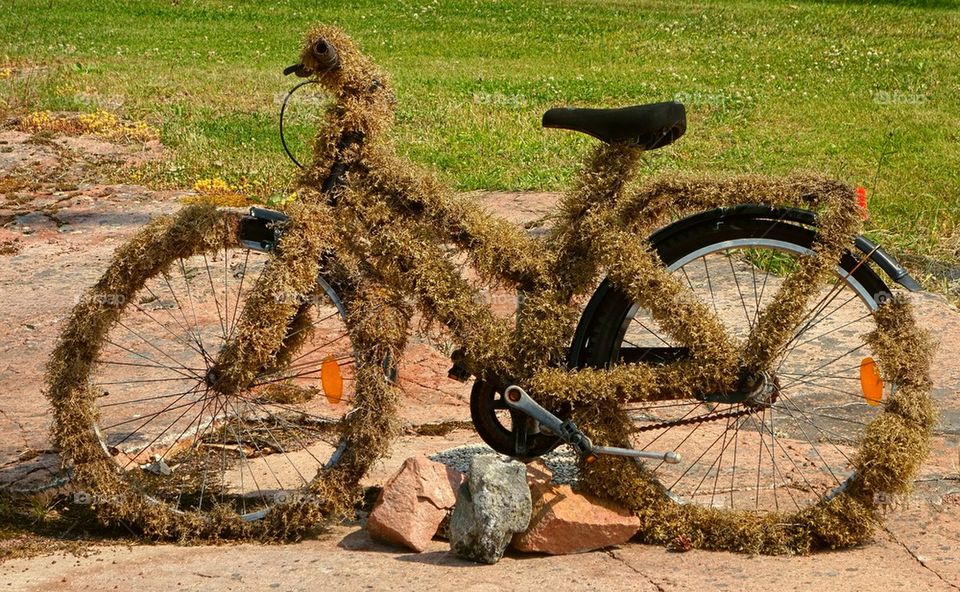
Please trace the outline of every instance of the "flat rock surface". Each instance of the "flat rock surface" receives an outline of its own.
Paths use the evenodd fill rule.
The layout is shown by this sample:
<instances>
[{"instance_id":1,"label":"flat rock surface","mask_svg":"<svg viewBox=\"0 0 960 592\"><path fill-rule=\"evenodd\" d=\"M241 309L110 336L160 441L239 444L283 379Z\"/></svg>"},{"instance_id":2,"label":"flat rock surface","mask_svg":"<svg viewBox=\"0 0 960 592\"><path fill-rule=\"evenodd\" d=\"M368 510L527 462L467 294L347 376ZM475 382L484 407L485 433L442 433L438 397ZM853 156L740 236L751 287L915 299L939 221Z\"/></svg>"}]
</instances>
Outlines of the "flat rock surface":
<instances>
[{"instance_id":1,"label":"flat rock surface","mask_svg":"<svg viewBox=\"0 0 960 592\"><path fill-rule=\"evenodd\" d=\"M960 313L942 298L931 294L912 295L921 325L933 330L941 342L934 365L935 397L941 419L932 454L923 467L914 492L888 520L888 532L880 532L876 542L862 548L807 557L755 557L713 552L671 553L656 547L630 545L612 552L591 552L574 557L533 557L509 554L495 566L477 566L450 555L447 543L433 540L423 554L404 553L372 541L359 525L340 526L329 536L296 544L181 547L167 545L97 546L86 556L52 555L12 559L0 564L0 590L102 590L136 588L140 590L314 590L321 588L355 590L384 588L474 591L535 587L543 589L648 590L880 590L885 589L960 590L960 370ZM101 144L86 146L74 143L28 145L16 132L3 132L0 144L12 149L0 152L0 178L15 172L49 170L67 151L88 150L90 158L70 161L71 179L44 179L35 186L4 188L0 216L0 322L4 328L0 357L0 486L31 487L52 481L57 457L48 451L49 410L42 395L43 366L65 317L82 291L99 277L116 247L153 216L178 209L181 192L156 192L139 186L107 184L83 164L113 158L117 151ZM445 357L424 341L414 341L401 370L407 395L402 415L410 425L468 419L469 386L447 380ZM381 485L408 457L480 442L471 430L457 430L442 436L403 435L395 444L392 455L378 464L364 482ZM538 219L555 203L556 195L500 193L476 194L491 210L518 223ZM151 158L144 151L120 159Z\"/></svg>"},{"instance_id":2,"label":"flat rock surface","mask_svg":"<svg viewBox=\"0 0 960 592\"><path fill-rule=\"evenodd\" d=\"M960 561L956 556L960 533L954 520L946 520L941 513L923 504L891 519L890 530L909 546L908 550L882 533L878 542L860 549L805 557L750 557L727 553L694 551L678 554L653 546L629 545L615 551L587 553L575 556L535 557L509 553L495 566L482 566L454 557L445 541L432 541L423 554L398 552L396 547L375 542L358 526L337 527L328 537L289 545L244 545L216 547L138 546L110 546L99 548L87 556L57 555L10 560L0 565L0 586L7 590L40 591L135 589L144 592L178 590L270 590L311 591L319 589L356 590L382 589L447 591L504 591L534 586L538 589L663 591L700 590L790 591L877 590L956 590L960 579Z\"/></svg>"}]
</instances>

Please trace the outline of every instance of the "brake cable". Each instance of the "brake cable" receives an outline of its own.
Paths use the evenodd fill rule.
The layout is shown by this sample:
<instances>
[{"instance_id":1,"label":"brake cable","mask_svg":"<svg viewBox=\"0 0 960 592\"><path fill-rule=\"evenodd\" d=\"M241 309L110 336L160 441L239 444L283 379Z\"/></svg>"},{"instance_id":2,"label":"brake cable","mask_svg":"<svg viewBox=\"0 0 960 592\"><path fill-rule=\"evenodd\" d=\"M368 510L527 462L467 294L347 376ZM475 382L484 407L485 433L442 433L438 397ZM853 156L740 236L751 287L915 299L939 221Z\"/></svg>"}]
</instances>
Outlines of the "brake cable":
<instances>
[{"instance_id":1,"label":"brake cable","mask_svg":"<svg viewBox=\"0 0 960 592\"><path fill-rule=\"evenodd\" d=\"M290 89L283 101L280 111L279 118L279 133L282 146L286 154L293 163L301 169L305 166L300 163L292 153L285 140L284 131L284 117L286 108L291 97L301 88L307 85L320 83L317 80L311 79L299 83Z\"/></svg>"}]
</instances>

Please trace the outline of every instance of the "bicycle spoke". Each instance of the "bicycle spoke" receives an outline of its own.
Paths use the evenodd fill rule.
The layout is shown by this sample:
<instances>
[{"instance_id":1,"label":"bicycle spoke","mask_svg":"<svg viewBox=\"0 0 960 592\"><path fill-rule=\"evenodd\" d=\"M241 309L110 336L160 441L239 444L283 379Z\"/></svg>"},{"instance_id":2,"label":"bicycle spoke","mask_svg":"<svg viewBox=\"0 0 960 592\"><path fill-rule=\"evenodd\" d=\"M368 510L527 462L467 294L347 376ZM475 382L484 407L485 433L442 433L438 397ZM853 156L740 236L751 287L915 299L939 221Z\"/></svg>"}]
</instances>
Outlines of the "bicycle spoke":
<instances>
[{"instance_id":1,"label":"bicycle spoke","mask_svg":"<svg viewBox=\"0 0 960 592\"><path fill-rule=\"evenodd\" d=\"M671 347L671 344L665 340L658 334L653 331L643 323L635 317L630 321L638 324L645 330L652 335L667 347ZM628 342L636 347L640 347L639 345Z\"/></svg>"},{"instance_id":2,"label":"bicycle spoke","mask_svg":"<svg viewBox=\"0 0 960 592\"><path fill-rule=\"evenodd\" d=\"M139 304L133 303L136 309L162 328L179 342L182 343L197 353L202 353L194 344L184 340L178 335L174 333L166 326L139 305ZM172 314L170 316L176 321Z\"/></svg>"},{"instance_id":3,"label":"bicycle spoke","mask_svg":"<svg viewBox=\"0 0 960 592\"><path fill-rule=\"evenodd\" d=\"M673 490L680 481L693 469L706 454L720 439L726 432L722 432L694 461L690 463L688 467L676 480L669 488L669 489ZM677 449L679 449L678 445Z\"/></svg>"},{"instance_id":4,"label":"bicycle spoke","mask_svg":"<svg viewBox=\"0 0 960 592\"><path fill-rule=\"evenodd\" d=\"M305 485L310 482L305 478L296 465L289 457L279 440L267 424L255 414L253 416L258 423L266 430L273 440L273 443L279 451L280 453L297 474ZM269 464L268 456L261 453L261 458L264 458L264 464ZM304 445L303 450L307 451L307 447Z\"/></svg>"},{"instance_id":5,"label":"bicycle spoke","mask_svg":"<svg viewBox=\"0 0 960 592\"><path fill-rule=\"evenodd\" d=\"M804 411L786 395L781 392L781 395L791 408L799 414L803 420L819 432L849 464L850 458L837 446L832 442L831 438L836 436L808 417L810 416L809 412ZM806 433L800 424L796 425L800 430L808 444L813 448L815 453L834 478L839 481L829 465L821 454L817 445ZM793 417L791 412L784 408L783 410Z\"/></svg>"},{"instance_id":6,"label":"bicycle spoke","mask_svg":"<svg viewBox=\"0 0 960 592\"><path fill-rule=\"evenodd\" d=\"M719 318L719 313L717 307L711 276L710 274L706 255L702 259L707 279L708 287L710 294L712 305L714 310L714 314Z\"/></svg>"},{"instance_id":7,"label":"bicycle spoke","mask_svg":"<svg viewBox=\"0 0 960 592\"><path fill-rule=\"evenodd\" d=\"M144 364L128 362L124 362L109 360L97 359L95 363L100 364L126 366L151 368L160 369L168 369L172 370L172 367L154 364ZM203 368L191 368L183 367L186 369L195 372L202 372L206 370Z\"/></svg>"},{"instance_id":8,"label":"bicycle spoke","mask_svg":"<svg viewBox=\"0 0 960 592\"><path fill-rule=\"evenodd\" d=\"M179 377L175 378L145 379L108 382L91 383L95 386L105 386L125 384L135 384L152 383L191 380L196 380L196 377Z\"/></svg>"},{"instance_id":9,"label":"bicycle spoke","mask_svg":"<svg viewBox=\"0 0 960 592\"><path fill-rule=\"evenodd\" d=\"M726 257L731 271L741 303L744 314L745 321L747 322L748 326L752 328L750 320L750 316L747 310L746 301L741 289L741 287L733 263L733 257L728 254Z\"/></svg>"},{"instance_id":10,"label":"bicycle spoke","mask_svg":"<svg viewBox=\"0 0 960 592\"><path fill-rule=\"evenodd\" d=\"M714 478L713 487L711 494L711 499L710 506L714 507L719 478L722 471L723 462L722 461L724 454L729 445L728 437L730 429L731 418L727 418L726 424L724 430L724 440L717 458L714 462L717 466ZM739 422L741 418L734 418Z\"/></svg>"},{"instance_id":11,"label":"bicycle spoke","mask_svg":"<svg viewBox=\"0 0 960 592\"><path fill-rule=\"evenodd\" d=\"M156 436L144 447L140 450L150 450L153 445L164 435L169 431L172 426L182 419L199 403L204 400L202 399L192 401L180 415L174 421L170 423ZM126 469L135 457L131 457L122 468Z\"/></svg>"},{"instance_id":12,"label":"bicycle spoke","mask_svg":"<svg viewBox=\"0 0 960 592\"><path fill-rule=\"evenodd\" d=\"M129 332L137 337L146 344L176 364L181 369L187 370L187 368L178 360L162 350L154 343L148 340L138 333L134 331L118 320L117 324L125 329Z\"/></svg>"},{"instance_id":13,"label":"bicycle spoke","mask_svg":"<svg viewBox=\"0 0 960 592\"><path fill-rule=\"evenodd\" d=\"M202 352L208 352L204 346L202 336L199 330L199 324L194 301L191 285L186 273L185 264L182 258L178 259L181 272L187 292L191 310L194 321L194 326L198 328L196 333L200 347ZM210 357L208 353L206 357Z\"/></svg>"},{"instance_id":14,"label":"bicycle spoke","mask_svg":"<svg viewBox=\"0 0 960 592\"><path fill-rule=\"evenodd\" d=\"M190 369L177 363L179 367L188 372L188 374L185 374L178 369L171 366L165 366L159 365L160 363L153 359L143 354L116 343L109 339L105 339L105 343L112 345L129 353L142 358L154 364L180 374L183 376L191 378L201 379L201 376L197 374Z\"/></svg>"},{"instance_id":15,"label":"bicycle spoke","mask_svg":"<svg viewBox=\"0 0 960 592\"><path fill-rule=\"evenodd\" d=\"M777 370L781 367L794 351L800 347L799 340L807 331L820 324L823 320L839 310L858 297L855 295L838 307L827 316L823 317L815 323L811 324L817 317L812 317L808 323L801 330L796 332L782 349L786 351L778 365ZM813 340L809 340L803 343L808 343Z\"/></svg>"},{"instance_id":16,"label":"bicycle spoke","mask_svg":"<svg viewBox=\"0 0 960 592\"><path fill-rule=\"evenodd\" d=\"M200 352L206 363L210 363L210 359L204 348L199 335L194 329L190 329L190 324L186 316L185 310L171 284L167 272L162 272L162 276L168 291L169 291L175 302L183 320L183 324L178 323L185 332L190 335ZM150 290L149 286L144 286L154 298L159 301L159 298Z\"/></svg>"},{"instance_id":17,"label":"bicycle spoke","mask_svg":"<svg viewBox=\"0 0 960 592\"><path fill-rule=\"evenodd\" d=\"M227 330L226 325L219 303L213 281L209 263L206 253L203 253L203 257L205 265L206 275L207 275L211 290L211 296L213 297L217 314L220 324L224 341L227 339Z\"/></svg>"},{"instance_id":18,"label":"bicycle spoke","mask_svg":"<svg viewBox=\"0 0 960 592\"><path fill-rule=\"evenodd\" d=\"M240 276L240 283L238 288L235 302L233 315L230 324L230 329L227 341L231 340L236 326L237 316L240 306L239 304L243 289L243 285L247 272L250 253L251 252L248 248L245 252L245 257L243 265L243 271Z\"/></svg>"},{"instance_id":19,"label":"bicycle spoke","mask_svg":"<svg viewBox=\"0 0 960 592\"><path fill-rule=\"evenodd\" d=\"M150 423L160 415L175 410L182 408L190 404L190 403L175 405L177 403L189 394L196 392L198 384L192 389L183 393L174 401L169 404L162 410L153 414L148 415L148 421L141 425L133 432L125 438L120 443L124 442L132 435ZM107 430L124 425L135 422L143 418L143 416L139 416L124 421L106 426L101 429Z\"/></svg>"},{"instance_id":20,"label":"bicycle spoke","mask_svg":"<svg viewBox=\"0 0 960 592\"><path fill-rule=\"evenodd\" d=\"M731 418L727 418L726 427L712 444L705 449L698 459L691 464L691 468L710 450L722 436L723 440L720 451L715 459L704 473L700 481L688 497L694 499L697 493L709 475L711 470L717 465L726 449L729 444L727 440L729 424ZM719 477L720 467L717 467L716 477ZM714 486L714 494L716 489L716 483ZM677 481L682 480L683 475Z\"/></svg>"}]
</instances>

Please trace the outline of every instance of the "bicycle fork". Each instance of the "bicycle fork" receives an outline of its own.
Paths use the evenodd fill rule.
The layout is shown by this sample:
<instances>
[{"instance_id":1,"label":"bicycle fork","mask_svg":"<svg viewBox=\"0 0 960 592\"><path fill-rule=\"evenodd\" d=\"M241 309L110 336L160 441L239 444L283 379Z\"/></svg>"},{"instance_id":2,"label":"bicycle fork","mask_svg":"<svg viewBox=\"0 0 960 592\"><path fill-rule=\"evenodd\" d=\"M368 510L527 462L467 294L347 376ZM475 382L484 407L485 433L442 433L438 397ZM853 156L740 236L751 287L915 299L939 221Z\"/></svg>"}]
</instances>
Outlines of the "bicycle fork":
<instances>
[{"instance_id":1,"label":"bicycle fork","mask_svg":"<svg viewBox=\"0 0 960 592\"><path fill-rule=\"evenodd\" d=\"M671 464L678 464L681 460L680 455L674 451L662 452L656 452L595 445L576 425L572 420L563 421L540 405L533 399L520 387L516 385L511 385L504 390L504 399L509 407L523 413L538 423L542 429L548 430L573 448L578 454L589 462L593 460L599 455L606 455L630 457L662 461Z\"/></svg>"}]
</instances>

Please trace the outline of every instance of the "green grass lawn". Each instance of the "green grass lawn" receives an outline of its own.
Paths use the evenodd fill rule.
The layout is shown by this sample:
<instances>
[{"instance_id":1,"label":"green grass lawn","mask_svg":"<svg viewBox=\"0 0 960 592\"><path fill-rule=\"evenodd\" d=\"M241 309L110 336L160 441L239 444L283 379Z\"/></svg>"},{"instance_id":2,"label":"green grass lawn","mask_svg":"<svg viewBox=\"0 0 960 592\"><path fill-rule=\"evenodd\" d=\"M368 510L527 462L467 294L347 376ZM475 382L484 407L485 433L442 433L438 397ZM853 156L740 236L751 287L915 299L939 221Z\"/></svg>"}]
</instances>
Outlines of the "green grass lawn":
<instances>
[{"instance_id":1,"label":"green grass lawn","mask_svg":"<svg viewBox=\"0 0 960 592\"><path fill-rule=\"evenodd\" d=\"M302 34L312 23L331 22L343 26L392 75L399 102L395 138L404 154L435 167L459 189L562 189L591 140L576 134L539 128L540 113L556 105L618 106L677 98L688 104L689 135L652 158L651 170L784 173L796 170L819 170L869 188L873 215L870 234L898 251L948 259L952 250L941 239L955 233L960 217L960 11L953 2L753 2L442 0L279 2L215 1L3 0L0 21L0 66L40 66L31 76L0 79L0 104L10 111L107 109L157 126L173 157L161 167L147 171L147 181L156 185L191 185L196 178L255 179L281 192L296 175L280 149L275 128L280 98L293 81L281 76L281 69L295 60ZM294 143L302 152L319 99L295 103Z\"/></svg>"}]
</instances>

